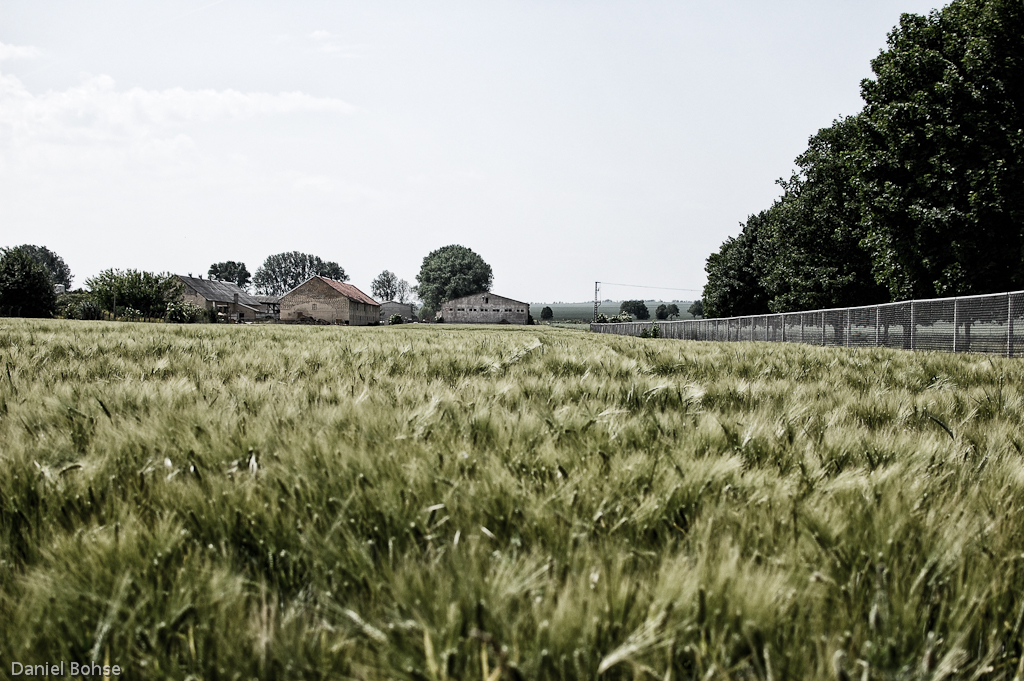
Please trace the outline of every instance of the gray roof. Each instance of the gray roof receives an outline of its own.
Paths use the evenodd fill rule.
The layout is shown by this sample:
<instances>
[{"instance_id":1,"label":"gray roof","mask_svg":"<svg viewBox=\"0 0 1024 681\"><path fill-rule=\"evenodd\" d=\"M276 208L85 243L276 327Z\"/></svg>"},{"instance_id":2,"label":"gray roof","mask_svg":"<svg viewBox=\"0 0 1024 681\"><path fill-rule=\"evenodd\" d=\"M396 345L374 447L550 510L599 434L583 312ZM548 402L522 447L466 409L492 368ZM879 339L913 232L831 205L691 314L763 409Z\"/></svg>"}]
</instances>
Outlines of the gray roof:
<instances>
[{"instance_id":1,"label":"gray roof","mask_svg":"<svg viewBox=\"0 0 1024 681\"><path fill-rule=\"evenodd\" d=\"M182 282L191 288L200 296L209 301L227 303L234 303L234 296L238 294L238 302L244 306L257 308L261 305L259 300L247 293L232 282L206 279L177 275Z\"/></svg>"},{"instance_id":2,"label":"gray roof","mask_svg":"<svg viewBox=\"0 0 1024 681\"><path fill-rule=\"evenodd\" d=\"M257 295L253 297L261 303L266 304L278 304L280 301L280 296L270 295Z\"/></svg>"}]
</instances>

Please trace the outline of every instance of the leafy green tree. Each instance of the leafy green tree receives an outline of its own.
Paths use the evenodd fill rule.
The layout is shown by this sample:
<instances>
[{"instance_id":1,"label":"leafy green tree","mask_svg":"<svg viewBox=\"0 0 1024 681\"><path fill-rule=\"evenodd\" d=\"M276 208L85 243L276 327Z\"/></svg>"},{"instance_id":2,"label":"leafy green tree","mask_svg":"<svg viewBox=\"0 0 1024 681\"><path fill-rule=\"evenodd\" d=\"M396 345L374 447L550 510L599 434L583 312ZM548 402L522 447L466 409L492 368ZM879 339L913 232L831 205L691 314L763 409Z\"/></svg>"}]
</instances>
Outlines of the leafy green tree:
<instances>
[{"instance_id":1,"label":"leafy green tree","mask_svg":"<svg viewBox=\"0 0 1024 681\"><path fill-rule=\"evenodd\" d=\"M411 287L408 281L404 279L400 279L397 284L395 296L395 300L400 303L405 303L414 301L416 292L415 287Z\"/></svg>"},{"instance_id":2,"label":"leafy green tree","mask_svg":"<svg viewBox=\"0 0 1024 681\"><path fill-rule=\"evenodd\" d=\"M542 308L541 315L541 320L551 320L553 317L553 311L550 306L546 306Z\"/></svg>"},{"instance_id":3,"label":"leafy green tree","mask_svg":"<svg viewBox=\"0 0 1024 681\"><path fill-rule=\"evenodd\" d=\"M695 318L699 318L704 316L704 306L702 300L697 300L692 303L689 307L687 311Z\"/></svg>"},{"instance_id":4,"label":"leafy green tree","mask_svg":"<svg viewBox=\"0 0 1024 681\"><path fill-rule=\"evenodd\" d=\"M638 320L645 320L650 318L650 313L643 300L625 300L620 305L620 313L624 312Z\"/></svg>"},{"instance_id":5,"label":"leafy green tree","mask_svg":"<svg viewBox=\"0 0 1024 681\"><path fill-rule=\"evenodd\" d=\"M343 282L349 279L344 270L338 263L324 260L316 256L294 251L269 256L257 270L253 278L253 283L258 293L266 295L281 295L293 289L313 276L321 276Z\"/></svg>"},{"instance_id":6,"label":"leafy green tree","mask_svg":"<svg viewBox=\"0 0 1024 681\"><path fill-rule=\"evenodd\" d=\"M417 291L424 304L432 309L438 310L444 301L490 290L493 279L492 269L480 256L470 249L460 245L449 245L436 250L424 257L420 272L417 276Z\"/></svg>"},{"instance_id":7,"label":"leafy green tree","mask_svg":"<svg viewBox=\"0 0 1024 681\"><path fill-rule=\"evenodd\" d=\"M69 267L61 257L44 246L26 245L16 247L27 253L43 266L47 271L53 284L65 286L65 290L70 290L73 276Z\"/></svg>"},{"instance_id":8,"label":"leafy green tree","mask_svg":"<svg viewBox=\"0 0 1024 681\"><path fill-rule=\"evenodd\" d=\"M170 273L154 273L130 269L126 270L108 269L86 280L85 285L90 289L92 296L103 309L109 312L114 312L115 302L118 309L122 308L137 311L144 317L165 317L168 303L180 298L184 288L179 279Z\"/></svg>"},{"instance_id":9,"label":"leafy green tree","mask_svg":"<svg viewBox=\"0 0 1024 681\"><path fill-rule=\"evenodd\" d=\"M778 312L870 304L888 301L888 292L876 283L872 275L872 253L863 245L867 234L862 221L863 210L859 193L858 166L863 134L862 122L857 116L838 120L809 139L808 149L796 159L800 172L787 181L779 181L785 193L765 214L760 233L760 247L754 252L768 298L768 310Z\"/></svg>"},{"instance_id":10,"label":"leafy green tree","mask_svg":"<svg viewBox=\"0 0 1024 681\"><path fill-rule=\"evenodd\" d=\"M225 261L226 262L215 263L211 265L208 271L209 278L217 280L233 282L243 290L248 290L251 280L251 275L243 262Z\"/></svg>"},{"instance_id":11,"label":"leafy green tree","mask_svg":"<svg viewBox=\"0 0 1024 681\"><path fill-rule=\"evenodd\" d=\"M760 230L766 225L768 218L767 211L749 217L739 236L728 238L722 245L719 251L710 255L706 264L707 280L703 293L704 309L707 317L725 317L767 313L768 295L763 284L763 273L760 268L763 257L755 258L755 252L759 250Z\"/></svg>"},{"instance_id":12,"label":"leafy green tree","mask_svg":"<svg viewBox=\"0 0 1024 681\"><path fill-rule=\"evenodd\" d=\"M0 315L23 317L52 317L57 303L53 282L47 269L35 259L29 251L23 248L0 249Z\"/></svg>"},{"instance_id":13,"label":"leafy green tree","mask_svg":"<svg viewBox=\"0 0 1024 681\"><path fill-rule=\"evenodd\" d=\"M671 319L679 316L680 312L678 307L675 303L671 303L667 305L668 318Z\"/></svg>"},{"instance_id":14,"label":"leafy green tree","mask_svg":"<svg viewBox=\"0 0 1024 681\"><path fill-rule=\"evenodd\" d=\"M397 300L399 285L399 279L395 274L387 270L385 270L373 280L371 284L371 290L373 297L383 302Z\"/></svg>"},{"instance_id":15,"label":"leafy green tree","mask_svg":"<svg viewBox=\"0 0 1024 681\"><path fill-rule=\"evenodd\" d=\"M862 81L864 144L861 162L867 242L872 250L875 276L894 299L994 292L1024 288L1024 117L1024 4L1017 0L957 0L925 17L906 13L889 36L887 49L871 62L875 78Z\"/></svg>"},{"instance_id":16,"label":"leafy green tree","mask_svg":"<svg viewBox=\"0 0 1024 681\"><path fill-rule=\"evenodd\" d=\"M668 310L668 306L663 303L657 306L655 313L656 319L661 320L667 320L669 315Z\"/></svg>"}]
</instances>

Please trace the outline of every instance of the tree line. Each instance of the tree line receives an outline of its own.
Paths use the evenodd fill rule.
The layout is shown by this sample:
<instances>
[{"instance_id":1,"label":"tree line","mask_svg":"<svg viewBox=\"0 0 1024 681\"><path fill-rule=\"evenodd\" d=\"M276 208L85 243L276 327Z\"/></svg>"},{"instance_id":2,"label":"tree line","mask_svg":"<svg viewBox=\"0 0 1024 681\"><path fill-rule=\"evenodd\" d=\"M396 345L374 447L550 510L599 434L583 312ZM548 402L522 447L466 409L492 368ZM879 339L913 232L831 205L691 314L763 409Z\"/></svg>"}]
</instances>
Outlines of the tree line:
<instances>
[{"instance_id":1,"label":"tree line","mask_svg":"<svg viewBox=\"0 0 1024 681\"><path fill-rule=\"evenodd\" d=\"M71 291L73 276L64 259L44 246L23 245L0 250L0 316L44 317L57 316L80 319L102 319L105 313L128 318L166 318L172 321L182 321L181 310L173 306L182 296L185 287L174 274L109 268L85 280L86 289ZM372 295L382 301L413 302L417 297L423 300L422 317L431 318L445 300L487 291L493 282L492 268L475 251L460 245L449 245L425 255L415 286L386 269L371 282ZM211 279L232 282L246 292L254 288L257 294L280 295L296 287L314 275L345 282L350 278L339 264L310 254L293 251L269 256L252 276L244 262L225 261L212 264L207 272ZM66 293L57 296L54 285L62 285Z\"/></svg>"},{"instance_id":2,"label":"tree line","mask_svg":"<svg viewBox=\"0 0 1024 681\"><path fill-rule=\"evenodd\" d=\"M957 0L927 16L904 14L888 38L887 47L870 63L875 76L860 83L864 106L858 114L839 119L810 138L807 149L796 159L796 173L779 181L783 194L772 206L748 218L737 236L728 238L706 261L707 282L702 299L705 317L718 317L862 305L910 299L991 293L1024 288L1024 4L1017 0Z\"/></svg>"}]
</instances>

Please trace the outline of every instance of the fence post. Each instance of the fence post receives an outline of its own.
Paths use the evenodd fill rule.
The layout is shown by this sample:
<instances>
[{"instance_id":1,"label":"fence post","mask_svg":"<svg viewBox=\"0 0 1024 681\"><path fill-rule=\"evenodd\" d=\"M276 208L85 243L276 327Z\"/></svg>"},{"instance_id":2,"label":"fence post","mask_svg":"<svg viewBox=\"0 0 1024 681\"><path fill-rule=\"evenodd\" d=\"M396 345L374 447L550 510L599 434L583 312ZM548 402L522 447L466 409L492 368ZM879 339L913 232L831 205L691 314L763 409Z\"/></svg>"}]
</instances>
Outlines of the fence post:
<instances>
[{"instance_id":1,"label":"fence post","mask_svg":"<svg viewBox=\"0 0 1024 681\"><path fill-rule=\"evenodd\" d=\"M800 343L803 344L805 343L804 324L804 315L802 312L800 315Z\"/></svg>"},{"instance_id":2,"label":"fence post","mask_svg":"<svg viewBox=\"0 0 1024 681\"><path fill-rule=\"evenodd\" d=\"M782 325L781 328L781 342L786 343L786 316L784 313L781 318Z\"/></svg>"},{"instance_id":3,"label":"fence post","mask_svg":"<svg viewBox=\"0 0 1024 681\"><path fill-rule=\"evenodd\" d=\"M1007 321L1007 356L1008 358L1013 356L1013 305L1013 298L1011 293L1007 293L1007 306L1008 310Z\"/></svg>"},{"instance_id":4,"label":"fence post","mask_svg":"<svg viewBox=\"0 0 1024 681\"><path fill-rule=\"evenodd\" d=\"M916 301L910 301L910 348L912 351L916 349Z\"/></svg>"},{"instance_id":5,"label":"fence post","mask_svg":"<svg viewBox=\"0 0 1024 681\"><path fill-rule=\"evenodd\" d=\"M957 341L959 317L959 298L954 298L953 334L952 343L952 352L957 353Z\"/></svg>"},{"instance_id":6,"label":"fence post","mask_svg":"<svg viewBox=\"0 0 1024 681\"><path fill-rule=\"evenodd\" d=\"M880 307L876 305L875 310L875 346L878 347L880 338L879 337L879 323Z\"/></svg>"},{"instance_id":7,"label":"fence post","mask_svg":"<svg viewBox=\"0 0 1024 681\"><path fill-rule=\"evenodd\" d=\"M845 312L845 346L850 348L851 340L851 311L848 307Z\"/></svg>"},{"instance_id":8,"label":"fence post","mask_svg":"<svg viewBox=\"0 0 1024 681\"><path fill-rule=\"evenodd\" d=\"M825 344L825 336L826 332L825 327L825 314L823 311L821 314L821 345L824 346Z\"/></svg>"}]
</instances>

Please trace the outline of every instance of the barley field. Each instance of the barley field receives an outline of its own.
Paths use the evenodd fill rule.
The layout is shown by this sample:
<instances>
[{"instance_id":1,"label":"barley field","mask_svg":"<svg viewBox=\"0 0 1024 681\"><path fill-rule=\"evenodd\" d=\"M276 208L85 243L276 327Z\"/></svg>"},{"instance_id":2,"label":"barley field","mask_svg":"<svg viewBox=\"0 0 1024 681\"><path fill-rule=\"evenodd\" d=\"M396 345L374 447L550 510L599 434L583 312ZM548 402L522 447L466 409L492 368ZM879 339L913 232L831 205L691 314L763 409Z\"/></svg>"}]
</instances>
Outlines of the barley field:
<instances>
[{"instance_id":1,"label":"barley field","mask_svg":"<svg viewBox=\"0 0 1024 681\"><path fill-rule=\"evenodd\" d=\"M596 335L544 327L403 326L367 328L196 325L0 320L0 679L20 665L50 662L119 664L129 679L760 679L1020 679L1024 630L1024 363L993 357L745 343L718 344Z\"/></svg>"}]
</instances>

